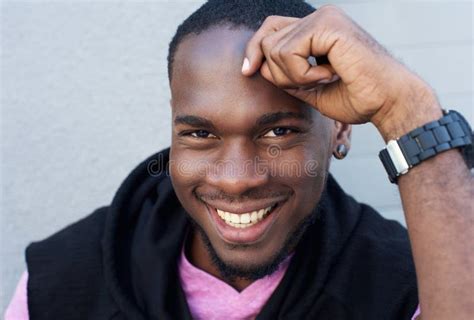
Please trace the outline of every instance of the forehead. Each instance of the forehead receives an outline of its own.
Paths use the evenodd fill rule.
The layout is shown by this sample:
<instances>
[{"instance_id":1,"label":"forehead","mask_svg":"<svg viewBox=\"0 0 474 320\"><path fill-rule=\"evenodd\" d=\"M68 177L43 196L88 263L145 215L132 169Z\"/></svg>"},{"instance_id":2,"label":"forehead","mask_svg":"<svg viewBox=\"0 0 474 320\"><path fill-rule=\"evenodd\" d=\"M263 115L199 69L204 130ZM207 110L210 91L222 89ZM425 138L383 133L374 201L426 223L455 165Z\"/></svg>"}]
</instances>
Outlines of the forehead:
<instances>
[{"instance_id":1,"label":"forehead","mask_svg":"<svg viewBox=\"0 0 474 320\"><path fill-rule=\"evenodd\" d=\"M251 117L257 113L264 113L272 109L280 111L297 111L308 108L303 103L267 81L257 72L253 77L246 77L241 74L241 67L245 53L245 46L255 32L247 29L238 29L225 26L216 26L197 35L189 35L180 43L174 57L171 87L173 113L187 113L191 112L211 115L224 114L228 116L234 113L247 114Z\"/></svg>"}]
</instances>

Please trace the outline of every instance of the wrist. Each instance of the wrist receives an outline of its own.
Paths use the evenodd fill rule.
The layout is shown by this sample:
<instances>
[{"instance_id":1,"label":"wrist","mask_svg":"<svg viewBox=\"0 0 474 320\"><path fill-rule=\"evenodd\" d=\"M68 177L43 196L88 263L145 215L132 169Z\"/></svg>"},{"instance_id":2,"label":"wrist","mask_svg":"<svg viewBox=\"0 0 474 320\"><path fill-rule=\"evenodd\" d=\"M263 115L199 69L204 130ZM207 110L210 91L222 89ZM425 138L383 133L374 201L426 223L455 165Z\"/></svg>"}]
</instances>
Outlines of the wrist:
<instances>
[{"instance_id":1,"label":"wrist","mask_svg":"<svg viewBox=\"0 0 474 320\"><path fill-rule=\"evenodd\" d=\"M385 105L373 116L371 120L378 130L386 142L390 140L395 139L409 132L414 129L424 125L429 122L436 120L442 117L442 109L436 96L432 89L420 79L416 77L413 81L407 82L410 86L405 86L397 91L398 98L392 100L393 103Z\"/></svg>"}]
</instances>

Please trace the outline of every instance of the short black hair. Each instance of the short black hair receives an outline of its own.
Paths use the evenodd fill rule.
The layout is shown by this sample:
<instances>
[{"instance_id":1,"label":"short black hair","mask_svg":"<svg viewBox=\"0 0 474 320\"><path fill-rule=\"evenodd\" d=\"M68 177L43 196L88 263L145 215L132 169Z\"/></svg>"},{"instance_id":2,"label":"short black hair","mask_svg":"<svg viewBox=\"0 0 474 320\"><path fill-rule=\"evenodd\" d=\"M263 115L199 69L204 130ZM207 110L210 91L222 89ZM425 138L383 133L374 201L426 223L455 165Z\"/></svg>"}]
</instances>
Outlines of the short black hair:
<instances>
[{"instance_id":1,"label":"short black hair","mask_svg":"<svg viewBox=\"0 0 474 320\"><path fill-rule=\"evenodd\" d=\"M228 25L234 27L245 27L251 30L257 30L268 16L275 15L301 18L310 14L317 10L309 4L301 0L209 0L187 18L178 28L169 45L168 58L168 74L169 82L171 82L172 68L175 53L179 44L187 35L192 34L198 35L214 26L221 25Z\"/></svg>"}]
</instances>

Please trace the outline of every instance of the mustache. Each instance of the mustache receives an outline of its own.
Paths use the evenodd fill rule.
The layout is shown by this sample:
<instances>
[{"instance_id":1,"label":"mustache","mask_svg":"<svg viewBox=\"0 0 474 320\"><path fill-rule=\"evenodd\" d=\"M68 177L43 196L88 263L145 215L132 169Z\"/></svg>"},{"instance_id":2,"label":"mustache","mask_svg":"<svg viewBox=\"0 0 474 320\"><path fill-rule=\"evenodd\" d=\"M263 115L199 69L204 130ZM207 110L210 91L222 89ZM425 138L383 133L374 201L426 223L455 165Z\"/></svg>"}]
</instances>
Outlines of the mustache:
<instances>
[{"instance_id":1,"label":"mustache","mask_svg":"<svg viewBox=\"0 0 474 320\"><path fill-rule=\"evenodd\" d=\"M253 190L248 190L238 196L232 195L227 194L221 191L216 191L204 193L199 192L195 190L193 192L196 197L200 200L204 201L209 200L224 200L228 202L239 202L247 200L254 200L271 199L278 198L284 196L290 197L294 192L286 190L278 191L267 189L251 189Z\"/></svg>"}]
</instances>

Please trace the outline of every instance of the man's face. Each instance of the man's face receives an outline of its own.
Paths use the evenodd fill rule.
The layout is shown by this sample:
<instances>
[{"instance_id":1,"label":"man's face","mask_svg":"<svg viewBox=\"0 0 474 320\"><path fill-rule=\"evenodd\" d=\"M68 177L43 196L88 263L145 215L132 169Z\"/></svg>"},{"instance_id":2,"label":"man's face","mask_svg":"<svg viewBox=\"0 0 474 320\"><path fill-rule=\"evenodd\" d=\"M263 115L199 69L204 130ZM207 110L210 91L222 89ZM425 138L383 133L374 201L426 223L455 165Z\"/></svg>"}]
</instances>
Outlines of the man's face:
<instances>
[{"instance_id":1,"label":"man's face","mask_svg":"<svg viewBox=\"0 0 474 320\"><path fill-rule=\"evenodd\" d=\"M207 238L215 254L227 265L248 270L267 265L284 249L285 242L311 213L320 199L331 154L334 123L300 101L277 88L258 74L250 78L242 76L240 71L246 44L254 32L244 29L230 29L222 26L213 28L198 35L189 36L182 41L175 56L171 86L173 128L170 161L170 170L173 186L182 205Z\"/></svg>"}]
</instances>

